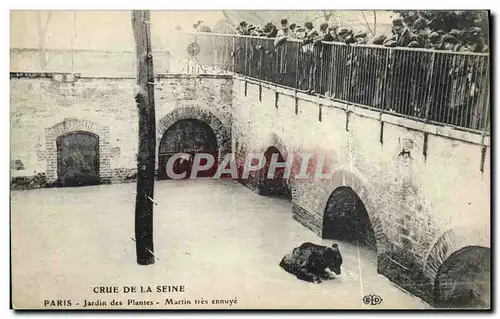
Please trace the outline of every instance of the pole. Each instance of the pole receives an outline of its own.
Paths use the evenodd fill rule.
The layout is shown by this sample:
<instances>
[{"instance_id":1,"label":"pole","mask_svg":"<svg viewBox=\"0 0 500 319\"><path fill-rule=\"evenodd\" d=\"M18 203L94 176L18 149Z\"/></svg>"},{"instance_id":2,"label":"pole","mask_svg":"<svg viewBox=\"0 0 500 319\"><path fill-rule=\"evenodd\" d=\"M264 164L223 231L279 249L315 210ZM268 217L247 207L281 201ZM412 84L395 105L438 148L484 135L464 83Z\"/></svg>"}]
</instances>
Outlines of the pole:
<instances>
[{"instance_id":1,"label":"pole","mask_svg":"<svg viewBox=\"0 0 500 319\"><path fill-rule=\"evenodd\" d=\"M139 140L138 155L137 159L138 163L138 172L135 215L135 233L136 243L137 263L141 265L148 265L154 263L153 236L153 213L154 183L155 151L156 146L154 94L154 85L153 60L151 46L150 19L150 12L145 10L134 10L132 13L132 24L136 46L137 58L137 87L135 97L139 115Z\"/></svg>"}]
</instances>

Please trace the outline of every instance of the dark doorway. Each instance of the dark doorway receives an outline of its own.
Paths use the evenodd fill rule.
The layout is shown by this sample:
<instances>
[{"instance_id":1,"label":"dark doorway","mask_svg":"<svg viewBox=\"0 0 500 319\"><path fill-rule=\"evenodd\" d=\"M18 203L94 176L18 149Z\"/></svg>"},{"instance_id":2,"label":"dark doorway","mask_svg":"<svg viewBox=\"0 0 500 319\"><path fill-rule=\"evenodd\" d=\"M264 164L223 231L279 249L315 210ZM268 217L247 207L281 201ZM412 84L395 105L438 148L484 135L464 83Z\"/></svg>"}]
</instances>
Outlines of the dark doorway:
<instances>
[{"instance_id":1,"label":"dark doorway","mask_svg":"<svg viewBox=\"0 0 500 319\"><path fill-rule=\"evenodd\" d=\"M490 255L491 253L489 248L474 246L468 246L457 251L447 258L440 267L435 282L435 296L436 306L443 308L489 308L491 304L491 277L490 272L491 262Z\"/></svg>"},{"instance_id":2,"label":"dark doorway","mask_svg":"<svg viewBox=\"0 0 500 319\"><path fill-rule=\"evenodd\" d=\"M209 125L199 120L193 119L184 119L176 122L168 128L162 137L159 147L158 175L158 179L169 179L166 169L167 163L171 156L180 153L186 153L191 155L191 159L187 161L178 158L173 164L173 169L175 173L179 174L186 172L185 179L190 178L190 174L195 154L200 153L207 153L214 156L215 163L211 169L199 172L196 177L212 177L217 170L218 152L217 142L215 134ZM202 159L201 165L205 165L206 161Z\"/></svg>"},{"instance_id":3,"label":"dark doorway","mask_svg":"<svg viewBox=\"0 0 500 319\"><path fill-rule=\"evenodd\" d=\"M271 145L264 154L266 160L266 164L260 171L260 195L286 198L291 200L291 195L290 188L284 176L285 171L285 167L279 167L275 169L274 174L272 178L268 178L268 174L270 166L271 161L273 154L277 154L277 162L282 163L286 161L283 156L277 148Z\"/></svg>"},{"instance_id":4,"label":"dark doorway","mask_svg":"<svg viewBox=\"0 0 500 319\"><path fill-rule=\"evenodd\" d=\"M366 209L363 203L356 193L349 187L339 187L332 192L328 201L324 214L322 238L327 239L333 239L346 241L364 246L376 251L376 241L374 231Z\"/></svg>"},{"instance_id":5,"label":"dark doorway","mask_svg":"<svg viewBox=\"0 0 500 319\"><path fill-rule=\"evenodd\" d=\"M58 186L64 187L69 186L86 186L99 184L99 137L93 133L87 132L72 132L61 136L56 140L58 157L57 162Z\"/></svg>"}]
</instances>

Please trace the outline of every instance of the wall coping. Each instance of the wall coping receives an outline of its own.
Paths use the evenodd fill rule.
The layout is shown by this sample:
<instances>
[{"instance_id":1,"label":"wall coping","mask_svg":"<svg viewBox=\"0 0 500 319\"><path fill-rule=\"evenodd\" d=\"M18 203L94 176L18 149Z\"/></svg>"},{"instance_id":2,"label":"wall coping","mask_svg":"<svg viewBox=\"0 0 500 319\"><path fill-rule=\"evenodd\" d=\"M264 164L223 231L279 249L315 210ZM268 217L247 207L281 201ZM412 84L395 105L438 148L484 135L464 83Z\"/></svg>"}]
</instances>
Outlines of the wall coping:
<instances>
[{"instance_id":1,"label":"wall coping","mask_svg":"<svg viewBox=\"0 0 500 319\"><path fill-rule=\"evenodd\" d=\"M28 72L22 71L18 72L14 72L10 71L10 79L31 78L42 78L51 79L55 75L61 75L70 74L74 75L75 79L136 79L136 73L83 73L75 72L77 73L67 72ZM154 75L156 79L194 79L198 78L217 79L233 79L233 74L194 74L164 73L158 73Z\"/></svg>"},{"instance_id":2,"label":"wall coping","mask_svg":"<svg viewBox=\"0 0 500 319\"><path fill-rule=\"evenodd\" d=\"M434 124L407 118L391 113L377 109L368 107L364 107L347 102L334 99L328 99L323 97L308 94L286 87L276 84L262 81L234 74L234 78L255 85L260 85L268 89L276 91L278 93L323 106L336 108L344 111L353 113L357 115L388 123L409 129L465 142L490 147L490 136L479 132L473 132L456 128L450 126Z\"/></svg>"},{"instance_id":3,"label":"wall coping","mask_svg":"<svg viewBox=\"0 0 500 319\"><path fill-rule=\"evenodd\" d=\"M154 78L161 79L194 79L198 78L217 79L237 79L249 83L262 86L275 91L281 94L293 97L305 101L328 107L340 109L346 112L351 112L357 115L370 118L409 129L470 143L484 146L491 147L490 136L483 133L477 133L468 131L445 125L439 125L402 117L388 112L374 109L375 108L364 107L343 101L311 95L272 83L249 78L235 74L189 74L167 73L157 73ZM127 73L106 74L74 73L75 79L136 79L135 74ZM50 79L55 75L72 74L68 72L10 72L10 79L31 78L45 78Z\"/></svg>"}]
</instances>

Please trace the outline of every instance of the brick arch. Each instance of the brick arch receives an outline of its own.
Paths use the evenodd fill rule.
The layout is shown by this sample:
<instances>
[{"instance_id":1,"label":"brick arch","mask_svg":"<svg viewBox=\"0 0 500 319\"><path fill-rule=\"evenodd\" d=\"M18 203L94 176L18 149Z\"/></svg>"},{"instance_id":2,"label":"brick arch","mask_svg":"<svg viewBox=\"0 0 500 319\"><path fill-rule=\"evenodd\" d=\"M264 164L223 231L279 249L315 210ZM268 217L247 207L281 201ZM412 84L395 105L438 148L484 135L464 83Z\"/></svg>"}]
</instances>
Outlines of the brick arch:
<instances>
[{"instance_id":1,"label":"brick arch","mask_svg":"<svg viewBox=\"0 0 500 319\"><path fill-rule=\"evenodd\" d=\"M211 128L215 135L217 142L217 146L219 150L219 161L222 161L224 154L231 152L231 141L230 128L226 127L220 119L208 110L197 107L185 107L183 108L177 108L164 116L158 121L157 128L157 151L159 147L159 142L167 130L175 123L180 120L193 119L201 121L207 124Z\"/></svg>"},{"instance_id":2,"label":"brick arch","mask_svg":"<svg viewBox=\"0 0 500 319\"><path fill-rule=\"evenodd\" d=\"M71 132L89 132L99 136L99 172L100 182L103 183L109 182L111 175L109 155L110 155L109 132L109 127L93 121L74 118L67 118L62 121L49 128L45 129L46 156L47 162L46 173L48 182L53 183L57 181L57 138Z\"/></svg>"},{"instance_id":3,"label":"brick arch","mask_svg":"<svg viewBox=\"0 0 500 319\"><path fill-rule=\"evenodd\" d=\"M462 225L447 230L440 235L435 238L437 238L426 256L423 271L426 277L435 280L437 274L440 266L454 253L468 246L474 246L490 248L489 225Z\"/></svg>"},{"instance_id":4,"label":"brick arch","mask_svg":"<svg viewBox=\"0 0 500 319\"><path fill-rule=\"evenodd\" d=\"M325 215L331 195L340 187L346 187L351 189L359 198L362 202L365 208L372 227L373 228L378 255L387 251L387 240L382 222L377 215L376 206L369 193L368 182L362 180L358 174L343 170L338 170L333 173L332 179L318 181L323 184L322 186L323 192L321 201L319 206L319 210L322 214L321 225L323 225Z\"/></svg>"},{"instance_id":5,"label":"brick arch","mask_svg":"<svg viewBox=\"0 0 500 319\"><path fill-rule=\"evenodd\" d=\"M269 134L267 147L264 149L264 153L269 147L274 147L279 150L279 151L284 158L287 158L288 155L293 156L293 154L289 154L287 149L283 141L277 133L273 132ZM290 174L290 177L286 180L289 187L292 199L292 203L298 203L298 195L297 184L293 174Z\"/></svg>"},{"instance_id":6,"label":"brick arch","mask_svg":"<svg viewBox=\"0 0 500 319\"><path fill-rule=\"evenodd\" d=\"M452 253L443 263L439 268L434 281L434 306L441 308L489 308L491 304L491 249L486 247L471 245L462 248Z\"/></svg>"}]
</instances>

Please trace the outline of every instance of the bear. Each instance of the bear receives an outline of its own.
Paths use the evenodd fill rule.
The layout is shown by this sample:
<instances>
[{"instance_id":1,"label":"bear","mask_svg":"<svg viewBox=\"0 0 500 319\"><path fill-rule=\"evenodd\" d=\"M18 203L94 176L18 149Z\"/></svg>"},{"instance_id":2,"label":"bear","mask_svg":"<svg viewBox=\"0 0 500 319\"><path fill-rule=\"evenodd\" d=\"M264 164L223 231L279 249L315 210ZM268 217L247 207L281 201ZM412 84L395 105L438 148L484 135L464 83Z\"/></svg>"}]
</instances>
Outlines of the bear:
<instances>
[{"instance_id":1,"label":"bear","mask_svg":"<svg viewBox=\"0 0 500 319\"><path fill-rule=\"evenodd\" d=\"M294 248L292 252L285 255L282 259L279 266L289 273L295 275L298 279L314 283L321 283L323 279L333 279L337 275L341 275L342 256L338 248L338 245L334 243L331 247L324 246L315 244L307 241L298 247Z\"/></svg>"}]
</instances>

